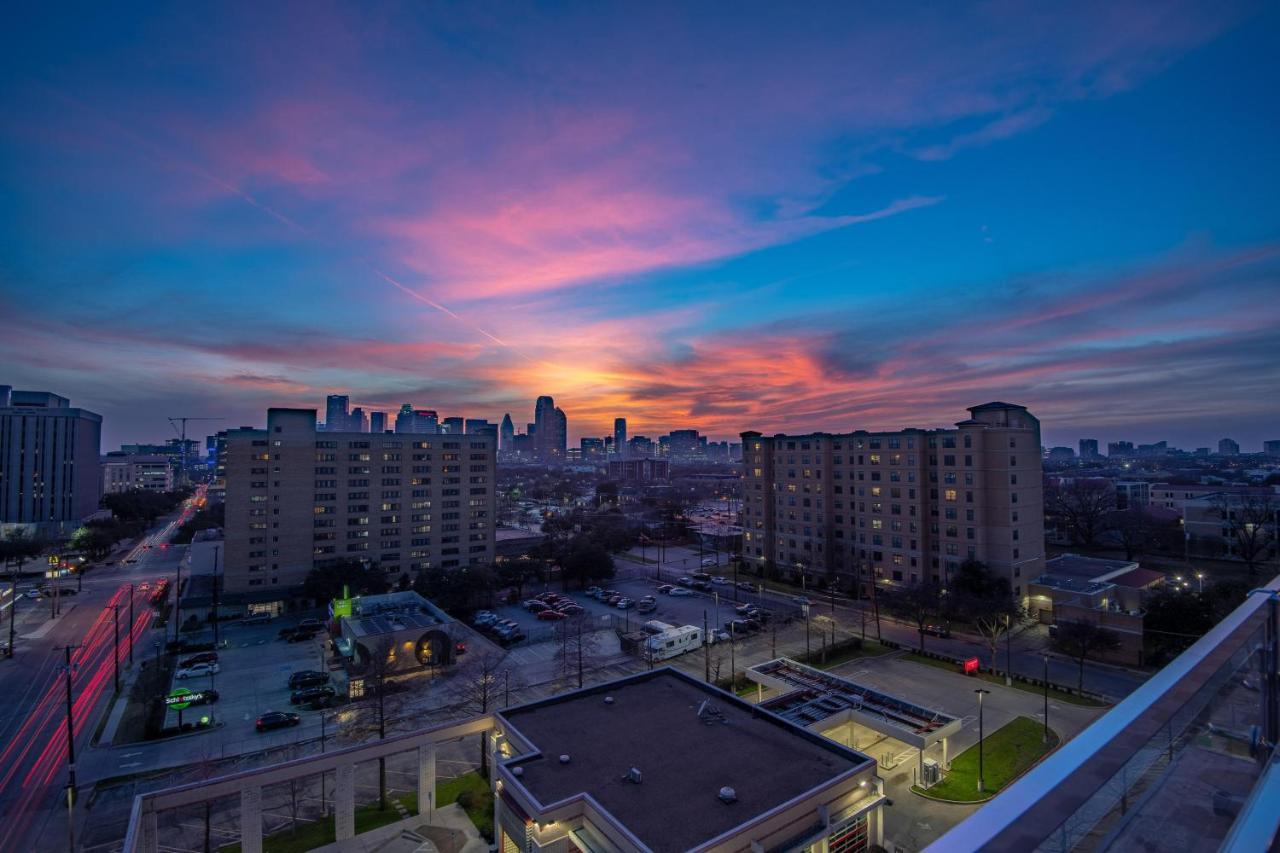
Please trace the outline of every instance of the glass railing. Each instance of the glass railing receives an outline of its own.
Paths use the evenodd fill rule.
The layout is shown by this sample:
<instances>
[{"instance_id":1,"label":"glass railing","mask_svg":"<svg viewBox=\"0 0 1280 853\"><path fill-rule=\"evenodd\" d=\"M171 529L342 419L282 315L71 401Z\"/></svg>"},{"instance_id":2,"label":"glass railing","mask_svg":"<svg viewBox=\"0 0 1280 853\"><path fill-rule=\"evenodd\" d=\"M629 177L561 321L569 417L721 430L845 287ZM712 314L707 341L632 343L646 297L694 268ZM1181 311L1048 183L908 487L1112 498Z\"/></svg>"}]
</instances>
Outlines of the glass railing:
<instances>
[{"instance_id":1,"label":"glass railing","mask_svg":"<svg viewBox=\"0 0 1280 853\"><path fill-rule=\"evenodd\" d=\"M1222 622L1140 688L996 798L934 843L929 851L1121 851L1156 849L1169 853L1213 850L1235 836L1253 842L1261 835L1274 836L1280 817L1280 803L1261 792L1280 787L1280 771L1271 774L1280 726L1280 695L1277 690L1277 579L1255 592Z\"/></svg>"}]
</instances>

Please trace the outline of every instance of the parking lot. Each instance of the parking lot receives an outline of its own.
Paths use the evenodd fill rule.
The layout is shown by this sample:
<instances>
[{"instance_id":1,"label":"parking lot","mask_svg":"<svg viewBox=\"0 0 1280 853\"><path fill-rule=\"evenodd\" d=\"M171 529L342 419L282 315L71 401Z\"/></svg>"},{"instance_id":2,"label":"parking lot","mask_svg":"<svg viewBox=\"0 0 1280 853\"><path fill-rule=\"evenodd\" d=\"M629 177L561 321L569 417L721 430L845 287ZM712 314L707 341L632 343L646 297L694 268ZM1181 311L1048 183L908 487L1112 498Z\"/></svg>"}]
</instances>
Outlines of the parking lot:
<instances>
[{"instance_id":1,"label":"parking lot","mask_svg":"<svg viewBox=\"0 0 1280 853\"><path fill-rule=\"evenodd\" d=\"M287 642L277 637L281 629L295 624L297 620L279 618L267 623L252 625L226 624L220 628L222 644L218 651L219 673L173 681L170 689L184 687L196 691L214 689L220 694L215 704L192 706L183 712L184 722L191 723L208 714L221 727L203 736L219 741L235 742L252 739L264 746L272 746L318 735L320 712L291 704L288 678L291 673L303 670L327 671L324 656L324 633L304 642ZM253 727L259 715L270 710L298 712L302 718L300 725L259 733ZM166 727L178 725L178 713L171 709L166 714ZM193 655L184 653L178 660L185 660Z\"/></svg>"},{"instance_id":2,"label":"parking lot","mask_svg":"<svg viewBox=\"0 0 1280 853\"><path fill-rule=\"evenodd\" d=\"M681 597L657 593L658 584L655 580L635 579L620 579L600 584L638 602L646 595L653 595L658 608L650 613L641 613L636 609L620 610L577 590L562 593L583 607L596 628L619 628L625 632L638 629L645 621L656 620L676 626L686 625L703 626L705 620L708 625L723 628L726 622L737 617L734 608L737 603L761 604L758 593L738 589L730 583L715 586L708 592L690 590L691 595ZM537 615L517 604L493 608L500 617L516 622L531 643L548 640L553 636L555 622L539 620ZM794 615L795 608L780 606L774 599L767 606L782 617ZM540 593L543 589L526 590L526 599Z\"/></svg>"}]
</instances>

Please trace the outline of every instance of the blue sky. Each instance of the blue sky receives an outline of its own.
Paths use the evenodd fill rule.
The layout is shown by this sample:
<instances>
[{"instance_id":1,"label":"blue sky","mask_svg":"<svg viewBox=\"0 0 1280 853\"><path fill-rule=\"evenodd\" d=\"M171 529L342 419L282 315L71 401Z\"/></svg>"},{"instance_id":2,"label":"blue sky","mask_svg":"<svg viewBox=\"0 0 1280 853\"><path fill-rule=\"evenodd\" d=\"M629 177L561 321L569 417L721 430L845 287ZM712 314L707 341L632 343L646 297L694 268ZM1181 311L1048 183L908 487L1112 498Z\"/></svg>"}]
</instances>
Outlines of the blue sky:
<instances>
[{"instance_id":1,"label":"blue sky","mask_svg":"<svg viewBox=\"0 0 1280 853\"><path fill-rule=\"evenodd\" d=\"M1052 444L1089 436L1205 446L1230 433L1250 449L1280 434L1280 216L1277 169L1280 9L1264 4L830 4L791 10L772 5L466 4L144 6L9 9L0 70L0 383L54 390L106 415L105 446L166 435L165 415L223 415L231 425L260 423L267 405L322 405L325 393L346 392L367 408L392 410L405 401L467 416L529 420L535 396L550 392L569 415L571 435L602 434L619 414L640 434L693 425L717 437L759 431L946 425L986 399L1016 400L1039 414Z\"/></svg>"}]
</instances>

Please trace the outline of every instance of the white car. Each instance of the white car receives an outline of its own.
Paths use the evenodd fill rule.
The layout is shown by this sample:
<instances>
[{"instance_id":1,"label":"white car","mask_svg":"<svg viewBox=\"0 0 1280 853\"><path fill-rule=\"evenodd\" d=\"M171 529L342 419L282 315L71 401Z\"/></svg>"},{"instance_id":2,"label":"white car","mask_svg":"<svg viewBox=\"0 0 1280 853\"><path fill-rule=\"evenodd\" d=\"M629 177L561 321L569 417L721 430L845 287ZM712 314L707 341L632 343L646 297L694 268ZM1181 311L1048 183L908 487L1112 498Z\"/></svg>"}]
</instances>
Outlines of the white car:
<instances>
[{"instance_id":1,"label":"white car","mask_svg":"<svg viewBox=\"0 0 1280 853\"><path fill-rule=\"evenodd\" d=\"M216 674L220 671L218 663L200 663L186 668L177 670L175 674L175 678L181 680L196 677Z\"/></svg>"},{"instance_id":2,"label":"white car","mask_svg":"<svg viewBox=\"0 0 1280 853\"><path fill-rule=\"evenodd\" d=\"M712 576L711 583L715 585L727 585L731 582L728 579L722 576Z\"/></svg>"},{"instance_id":3,"label":"white car","mask_svg":"<svg viewBox=\"0 0 1280 853\"><path fill-rule=\"evenodd\" d=\"M714 566L718 564L716 560L717 559L708 557L701 560L701 565L704 567Z\"/></svg>"},{"instance_id":4,"label":"white car","mask_svg":"<svg viewBox=\"0 0 1280 853\"><path fill-rule=\"evenodd\" d=\"M685 597L694 595L692 591L683 587L673 587L668 594L672 597Z\"/></svg>"}]
</instances>

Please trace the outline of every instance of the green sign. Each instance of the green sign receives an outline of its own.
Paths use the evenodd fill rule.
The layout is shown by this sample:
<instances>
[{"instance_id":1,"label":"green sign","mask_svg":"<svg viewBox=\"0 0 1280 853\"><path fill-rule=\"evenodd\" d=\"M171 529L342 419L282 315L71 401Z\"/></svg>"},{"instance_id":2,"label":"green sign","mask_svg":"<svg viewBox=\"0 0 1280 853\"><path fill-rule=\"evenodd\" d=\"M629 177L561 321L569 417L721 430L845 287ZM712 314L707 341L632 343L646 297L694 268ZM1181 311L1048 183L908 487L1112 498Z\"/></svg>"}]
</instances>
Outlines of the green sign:
<instances>
[{"instance_id":1,"label":"green sign","mask_svg":"<svg viewBox=\"0 0 1280 853\"><path fill-rule=\"evenodd\" d=\"M165 703L167 707L180 711L186 709L191 703L199 698L200 694L194 693L190 688L175 688L165 699Z\"/></svg>"}]
</instances>

